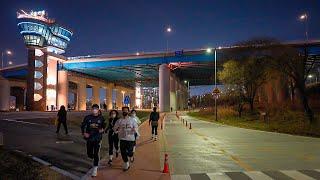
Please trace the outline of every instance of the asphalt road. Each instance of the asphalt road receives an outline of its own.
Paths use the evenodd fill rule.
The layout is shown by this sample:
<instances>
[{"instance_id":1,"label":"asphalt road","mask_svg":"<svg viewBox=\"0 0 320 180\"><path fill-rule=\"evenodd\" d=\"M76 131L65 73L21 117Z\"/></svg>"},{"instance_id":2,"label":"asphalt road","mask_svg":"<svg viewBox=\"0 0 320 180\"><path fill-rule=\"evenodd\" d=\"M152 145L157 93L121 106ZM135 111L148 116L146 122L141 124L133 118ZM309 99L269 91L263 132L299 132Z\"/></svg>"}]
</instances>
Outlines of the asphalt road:
<instances>
[{"instance_id":1,"label":"asphalt road","mask_svg":"<svg viewBox=\"0 0 320 180\"><path fill-rule=\"evenodd\" d=\"M261 175L259 179L288 179L308 179L309 176L304 176L307 172L312 174L314 179L320 179L320 170L320 138L314 138L267 132L239 128L201 121L187 116L182 116L182 118L188 121L188 129L181 121L176 118L174 114L169 114L166 120L164 135L166 140L166 150L170 155L169 160L174 179L220 179L216 177L223 179L248 179L246 173L257 172ZM192 122L192 130L189 129L189 122ZM262 176L268 178L261 178Z\"/></svg>"},{"instance_id":2,"label":"asphalt road","mask_svg":"<svg viewBox=\"0 0 320 180\"><path fill-rule=\"evenodd\" d=\"M56 116L56 113L44 112L18 112L16 113L0 113L0 130L4 135L4 143L5 147L14 150L20 150L27 153L49 162L56 166L69 172L77 176L81 177L92 167L92 163L86 156L85 142L82 138L80 131L80 127L69 127L70 132L68 136L64 134L63 125L60 130L60 135L55 134L56 127L50 124L49 120ZM106 155L107 151L106 147L107 143L107 139L105 135L104 137L100 154L102 157ZM85 112L70 112L73 113L80 113L84 116L89 113Z\"/></svg>"}]
</instances>

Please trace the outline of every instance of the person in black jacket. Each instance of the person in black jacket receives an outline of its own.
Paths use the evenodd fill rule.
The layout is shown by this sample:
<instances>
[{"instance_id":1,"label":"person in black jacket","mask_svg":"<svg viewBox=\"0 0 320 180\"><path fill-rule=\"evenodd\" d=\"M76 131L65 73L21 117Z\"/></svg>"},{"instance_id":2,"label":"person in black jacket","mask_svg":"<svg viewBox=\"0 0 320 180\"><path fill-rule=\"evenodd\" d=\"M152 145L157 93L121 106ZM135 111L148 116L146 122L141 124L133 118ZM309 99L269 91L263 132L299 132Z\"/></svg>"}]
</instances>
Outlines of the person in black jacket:
<instances>
[{"instance_id":1,"label":"person in black jacket","mask_svg":"<svg viewBox=\"0 0 320 180\"><path fill-rule=\"evenodd\" d=\"M93 177L97 176L97 173L99 161L99 156L100 144L102 139L102 135L104 132L106 127L105 120L101 114L99 112L99 107L97 104L93 104L92 107L92 112L91 114L86 116L83 121L81 125L81 131L83 136L86 141L87 150L87 154L89 158L93 159L93 168L92 175Z\"/></svg>"},{"instance_id":2,"label":"person in black jacket","mask_svg":"<svg viewBox=\"0 0 320 180\"><path fill-rule=\"evenodd\" d=\"M153 110L153 112L151 112L149 120L149 127L151 123L152 131L152 138L150 139L154 139L156 142L157 138L157 133L158 125L158 121L160 117L156 107L154 107Z\"/></svg>"},{"instance_id":3,"label":"person in black jacket","mask_svg":"<svg viewBox=\"0 0 320 180\"><path fill-rule=\"evenodd\" d=\"M68 130L66 122L67 118L67 112L64 105L63 104L60 108L59 112L58 110L57 118L58 116L58 121L56 133L59 133L60 127L62 123L63 125L65 130L65 134L68 134Z\"/></svg>"},{"instance_id":4,"label":"person in black jacket","mask_svg":"<svg viewBox=\"0 0 320 180\"><path fill-rule=\"evenodd\" d=\"M118 119L119 119L118 112L117 110L111 110L109 113L109 123L108 127L106 131L108 134L109 152L109 159L108 164L112 166L113 152L114 147L116 151L116 157L118 157L119 153L119 139L118 134L114 132L113 128Z\"/></svg>"}]
</instances>

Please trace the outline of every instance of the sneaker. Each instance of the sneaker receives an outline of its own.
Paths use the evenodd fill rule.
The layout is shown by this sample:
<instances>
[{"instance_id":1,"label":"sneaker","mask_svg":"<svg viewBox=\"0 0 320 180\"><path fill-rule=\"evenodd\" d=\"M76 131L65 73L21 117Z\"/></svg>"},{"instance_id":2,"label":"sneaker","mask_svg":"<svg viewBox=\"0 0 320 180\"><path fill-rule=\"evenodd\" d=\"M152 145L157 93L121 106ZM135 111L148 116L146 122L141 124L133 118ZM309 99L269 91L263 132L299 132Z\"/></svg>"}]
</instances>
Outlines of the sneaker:
<instances>
[{"instance_id":1,"label":"sneaker","mask_svg":"<svg viewBox=\"0 0 320 180\"><path fill-rule=\"evenodd\" d=\"M108 164L109 165L111 166L112 165L112 161L113 160L109 159Z\"/></svg>"},{"instance_id":2,"label":"sneaker","mask_svg":"<svg viewBox=\"0 0 320 180\"><path fill-rule=\"evenodd\" d=\"M134 156L130 157L130 162L133 163L134 161Z\"/></svg>"},{"instance_id":3,"label":"sneaker","mask_svg":"<svg viewBox=\"0 0 320 180\"><path fill-rule=\"evenodd\" d=\"M155 136L155 141L157 141L157 136Z\"/></svg>"},{"instance_id":4,"label":"sneaker","mask_svg":"<svg viewBox=\"0 0 320 180\"><path fill-rule=\"evenodd\" d=\"M98 172L98 166L94 166L93 169L92 173L92 177L96 177Z\"/></svg>"},{"instance_id":5,"label":"sneaker","mask_svg":"<svg viewBox=\"0 0 320 180\"><path fill-rule=\"evenodd\" d=\"M125 171L129 170L130 167L129 162L127 162L123 164L123 171Z\"/></svg>"}]
</instances>

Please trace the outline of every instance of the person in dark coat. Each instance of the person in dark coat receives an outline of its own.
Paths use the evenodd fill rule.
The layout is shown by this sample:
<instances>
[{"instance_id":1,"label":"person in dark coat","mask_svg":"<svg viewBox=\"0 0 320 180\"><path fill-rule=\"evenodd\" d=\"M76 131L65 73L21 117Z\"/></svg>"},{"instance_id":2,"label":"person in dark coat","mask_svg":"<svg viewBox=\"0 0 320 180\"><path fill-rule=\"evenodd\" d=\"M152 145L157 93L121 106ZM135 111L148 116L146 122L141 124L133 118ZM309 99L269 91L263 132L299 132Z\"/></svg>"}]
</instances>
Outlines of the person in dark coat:
<instances>
[{"instance_id":1,"label":"person in dark coat","mask_svg":"<svg viewBox=\"0 0 320 180\"><path fill-rule=\"evenodd\" d=\"M118 157L119 153L119 139L118 134L114 132L113 128L116 123L117 122L119 118L118 111L116 110L111 110L109 114L109 124L107 129L106 132L108 134L109 152L109 159L108 164L111 165L113 165L112 164L114 149L116 150L116 157Z\"/></svg>"},{"instance_id":2,"label":"person in dark coat","mask_svg":"<svg viewBox=\"0 0 320 180\"><path fill-rule=\"evenodd\" d=\"M92 112L91 114L86 116L83 121L81 125L81 131L83 136L86 141L87 151L87 156L92 159L93 159L93 166L92 175L93 177L97 176L99 160L100 160L99 155L100 148L101 146L102 134L104 133L106 126L104 117L99 112L99 107L97 104L93 104L92 107Z\"/></svg>"},{"instance_id":3,"label":"person in dark coat","mask_svg":"<svg viewBox=\"0 0 320 180\"><path fill-rule=\"evenodd\" d=\"M152 137L151 139L157 140L157 133L158 125L158 121L160 118L160 116L158 112L157 113L157 108L155 107L154 106L153 110L150 115L149 122L149 127L151 124L152 130Z\"/></svg>"},{"instance_id":4,"label":"person in dark coat","mask_svg":"<svg viewBox=\"0 0 320 180\"><path fill-rule=\"evenodd\" d=\"M60 128L61 124L63 124L65 131L66 134L68 134L68 130L66 120L67 122L67 112L64 105L63 104L60 108L60 110L59 110L57 115L58 117L58 121L56 133L59 133Z\"/></svg>"}]
</instances>

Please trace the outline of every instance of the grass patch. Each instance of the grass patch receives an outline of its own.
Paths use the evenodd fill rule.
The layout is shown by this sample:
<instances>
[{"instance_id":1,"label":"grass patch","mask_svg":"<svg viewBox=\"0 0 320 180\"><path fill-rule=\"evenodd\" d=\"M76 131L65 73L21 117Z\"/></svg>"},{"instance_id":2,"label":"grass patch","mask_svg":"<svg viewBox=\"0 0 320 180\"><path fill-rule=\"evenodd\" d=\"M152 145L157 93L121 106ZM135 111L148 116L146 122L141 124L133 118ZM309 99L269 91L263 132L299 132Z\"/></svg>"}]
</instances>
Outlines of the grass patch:
<instances>
[{"instance_id":1,"label":"grass patch","mask_svg":"<svg viewBox=\"0 0 320 180\"><path fill-rule=\"evenodd\" d=\"M66 177L65 177L58 173L52 170L48 167L40 164L34 161L27 156L17 152L6 150L0 147L0 179L22 179L26 180L43 179L51 180L60 179L64 180L65 179L70 179Z\"/></svg>"},{"instance_id":2,"label":"grass patch","mask_svg":"<svg viewBox=\"0 0 320 180\"><path fill-rule=\"evenodd\" d=\"M251 129L261 130L265 131L276 132L298 135L309 136L320 137L320 127L314 124L310 124L303 112L300 112L288 110L272 110L269 115L265 120L261 117L259 113L251 113L247 112L243 113L242 118L238 117L238 113L229 107L218 107L218 119L217 123L244 128ZM198 112L189 112L188 115L202 120L212 122L216 122L214 113L210 110L202 110ZM319 122L320 117L316 114L315 119Z\"/></svg>"}]
</instances>

